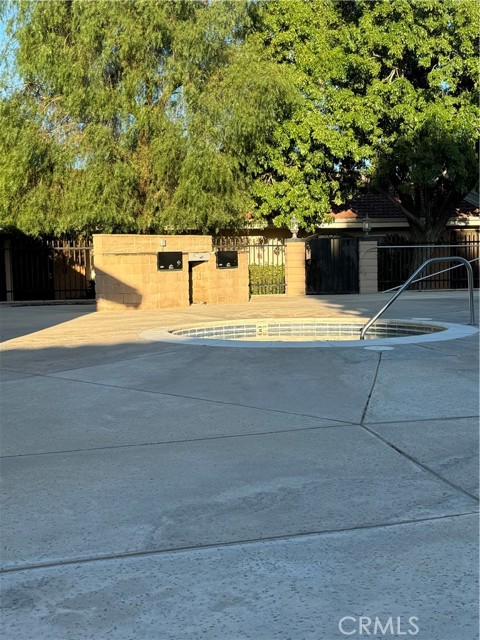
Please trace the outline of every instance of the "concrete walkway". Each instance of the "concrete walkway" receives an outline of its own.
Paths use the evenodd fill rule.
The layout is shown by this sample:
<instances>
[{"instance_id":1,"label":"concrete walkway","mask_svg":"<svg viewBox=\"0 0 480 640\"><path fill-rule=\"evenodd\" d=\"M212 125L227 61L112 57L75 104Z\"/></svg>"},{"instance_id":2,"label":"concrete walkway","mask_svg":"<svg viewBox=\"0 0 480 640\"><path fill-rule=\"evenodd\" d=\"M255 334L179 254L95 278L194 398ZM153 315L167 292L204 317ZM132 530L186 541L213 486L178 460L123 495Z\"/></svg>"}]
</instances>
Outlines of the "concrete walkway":
<instances>
[{"instance_id":1,"label":"concrete walkway","mask_svg":"<svg viewBox=\"0 0 480 640\"><path fill-rule=\"evenodd\" d=\"M1 307L2 452L3 498L2 519L2 640L289 640L335 640L345 638L415 637L424 640L473 640L478 638L477 546L478 542L478 336L436 343L404 345L380 352L362 348L308 349L234 349L149 342L140 336L147 329L221 319L302 316L367 318L387 300L379 295L254 299L247 305L216 306L198 305L177 311L96 313L94 306ZM405 294L386 314L391 318L420 318L467 323L467 293L411 293Z\"/></svg>"}]
</instances>

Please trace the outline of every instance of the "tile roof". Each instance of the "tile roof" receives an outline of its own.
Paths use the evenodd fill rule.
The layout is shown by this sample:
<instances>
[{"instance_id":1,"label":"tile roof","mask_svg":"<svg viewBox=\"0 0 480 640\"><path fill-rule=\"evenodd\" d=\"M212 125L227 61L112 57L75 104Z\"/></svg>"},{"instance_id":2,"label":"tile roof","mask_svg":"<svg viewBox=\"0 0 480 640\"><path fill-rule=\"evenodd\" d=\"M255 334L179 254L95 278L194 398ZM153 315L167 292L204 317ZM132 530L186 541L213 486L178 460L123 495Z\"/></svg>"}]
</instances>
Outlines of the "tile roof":
<instances>
[{"instance_id":1,"label":"tile roof","mask_svg":"<svg viewBox=\"0 0 480 640\"><path fill-rule=\"evenodd\" d=\"M357 198L350 200L344 204L333 207L332 212L336 220L354 220L358 218L363 219L368 212L369 218L404 218L403 214L398 206L385 196L380 194L369 193Z\"/></svg>"},{"instance_id":2,"label":"tile roof","mask_svg":"<svg viewBox=\"0 0 480 640\"><path fill-rule=\"evenodd\" d=\"M367 213L371 219L404 219L404 215L399 207L387 197L381 194L368 193L348 201L344 204L333 207L331 213L335 216L335 220L350 220L363 219ZM473 216L480 217L480 210L478 203L474 204L464 199L455 210L457 217Z\"/></svg>"},{"instance_id":3,"label":"tile roof","mask_svg":"<svg viewBox=\"0 0 480 640\"><path fill-rule=\"evenodd\" d=\"M455 210L458 217L473 216L480 217L480 209L478 203L474 204L464 199Z\"/></svg>"}]
</instances>

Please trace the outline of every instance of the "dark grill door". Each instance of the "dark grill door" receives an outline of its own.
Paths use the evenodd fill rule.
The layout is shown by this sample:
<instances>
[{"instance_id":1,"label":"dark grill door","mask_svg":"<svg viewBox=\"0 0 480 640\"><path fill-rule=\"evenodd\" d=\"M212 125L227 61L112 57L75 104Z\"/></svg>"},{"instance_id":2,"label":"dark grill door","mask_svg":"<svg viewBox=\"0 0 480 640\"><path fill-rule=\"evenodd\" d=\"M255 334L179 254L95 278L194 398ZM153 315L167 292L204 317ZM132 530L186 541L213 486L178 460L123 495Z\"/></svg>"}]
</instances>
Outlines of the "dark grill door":
<instances>
[{"instance_id":1,"label":"dark grill door","mask_svg":"<svg viewBox=\"0 0 480 640\"><path fill-rule=\"evenodd\" d=\"M13 290L15 300L47 300L55 298L54 285L53 260L52 251L49 247L38 246L34 245L30 246L12 246L11 252L12 268Z\"/></svg>"},{"instance_id":2,"label":"dark grill door","mask_svg":"<svg viewBox=\"0 0 480 640\"><path fill-rule=\"evenodd\" d=\"M336 294L359 293L358 265L358 238L330 238L314 237L306 240L306 288L307 294Z\"/></svg>"}]
</instances>

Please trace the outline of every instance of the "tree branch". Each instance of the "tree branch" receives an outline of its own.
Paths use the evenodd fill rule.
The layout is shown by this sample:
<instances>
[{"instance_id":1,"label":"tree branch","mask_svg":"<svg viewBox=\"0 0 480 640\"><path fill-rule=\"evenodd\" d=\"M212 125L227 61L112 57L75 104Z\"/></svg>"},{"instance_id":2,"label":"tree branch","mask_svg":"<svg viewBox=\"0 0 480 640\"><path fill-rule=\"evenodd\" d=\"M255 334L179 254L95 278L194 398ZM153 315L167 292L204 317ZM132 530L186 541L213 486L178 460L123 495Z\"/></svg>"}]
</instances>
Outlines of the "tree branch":
<instances>
[{"instance_id":1,"label":"tree branch","mask_svg":"<svg viewBox=\"0 0 480 640\"><path fill-rule=\"evenodd\" d=\"M400 202L391 196L388 191L384 191L384 195L394 204L401 210L404 215L411 226L413 226L422 232L426 231L425 230L425 224L416 216L405 207L402 202ZM400 178L393 174L390 178L393 186L398 193L401 182ZM405 198L409 203L411 208L414 209L414 199L407 195Z\"/></svg>"},{"instance_id":2,"label":"tree branch","mask_svg":"<svg viewBox=\"0 0 480 640\"><path fill-rule=\"evenodd\" d=\"M397 200L387 193L385 193L388 199L400 209L407 219L409 223L410 223L418 229L425 232L425 226L420 219L413 214L407 209Z\"/></svg>"}]
</instances>

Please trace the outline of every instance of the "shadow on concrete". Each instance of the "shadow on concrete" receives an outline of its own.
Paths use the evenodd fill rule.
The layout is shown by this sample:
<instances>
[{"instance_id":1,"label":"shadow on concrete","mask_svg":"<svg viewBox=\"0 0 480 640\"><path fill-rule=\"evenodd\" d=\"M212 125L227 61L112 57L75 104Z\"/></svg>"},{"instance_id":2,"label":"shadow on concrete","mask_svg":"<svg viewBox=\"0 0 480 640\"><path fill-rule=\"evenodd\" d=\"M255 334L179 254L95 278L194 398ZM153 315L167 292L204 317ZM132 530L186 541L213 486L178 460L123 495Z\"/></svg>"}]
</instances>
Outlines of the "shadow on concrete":
<instances>
[{"instance_id":1,"label":"shadow on concrete","mask_svg":"<svg viewBox=\"0 0 480 640\"><path fill-rule=\"evenodd\" d=\"M98 303L98 295L96 300L76 302L72 301L14 302L0 304L0 343L24 336L33 334L49 328L76 320L97 311ZM123 297L132 294L141 299L141 294L133 287L109 275L106 296L117 304L122 304ZM96 279L106 278L106 274L98 270ZM127 302L123 305L126 310L136 306ZM123 290L123 294L113 293L119 288Z\"/></svg>"},{"instance_id":2,"label":"shadow on concrete","mask_svg":"<svg viewBox=\"0 0 480 640\"><path fill-rule=\"evenodd\" d=\"M49 304L5 303L0 306L0 342L3 342L35 333L54 326L66 323L90 314L96 311L96 303L92 299L91 303L74 304L70 303L60 304Z\"/></svg>"},{"instance_id":3,"label":"shadow on concrete","mask_svg":"<svg viewBox=\"0 0 480 640\"><path fill-rule=\"evenodd\" d=\"M7 372L29 375L46 375L64 371L68 371L129 360L185 348L180 345L156 342L129 342L123 341L109 344L89 344L81 345L77 344L56 346L51 345L27 348L23 346L9 348L6 344L0 354L0 372L4 370L3 380L8 380Z\"/></svg>"},{"instance_id":4,"label":"shadow on concrete","mask_svg":"<svg viewBox=\"0 0 480 640\"><path fill-rule=\"evenodd\" d=\"M476 441L473 420L452 423L448 416L472 415L474 362L462 352L455 360L420 350L405 363L401 350L392 351L391 360L380 365L380 354L362 349L316 350L245 349L234 353L228 349L127 341L113 344L5 348L5 382L2 398L4 425L2 466L6 485L5 546L12 554L5 561L25 565L47 561L60 562L134 552L173 549L386 524L472 512L476 504L456 486L471 487L471 468L454 462L448 470L447 483L440 479L462 425L462 440L455 451L455 460L461 460ZM411 457L417 455L416 438L425 418L444 419L429 435L444 443L431 457L428 437L422 440L421 462L436 473L412 465ZM411 409L420 408L422 423L398 436L403 427L358 427L370 405L377 414L376 422L412 422ZM435 373L441 367L444 386L436 385ZM411 386L407 396L397 382L402 379ZM459 397L458 380L464 385ZM400 455L403 447L412 455ZM377 428L382 437L371 434Z\"/></svg>"}]
</instances>

